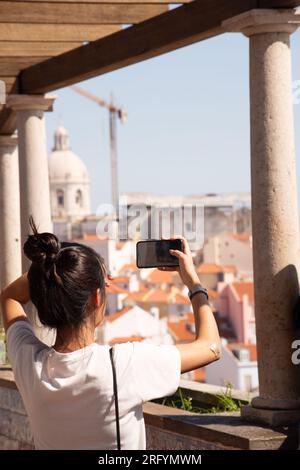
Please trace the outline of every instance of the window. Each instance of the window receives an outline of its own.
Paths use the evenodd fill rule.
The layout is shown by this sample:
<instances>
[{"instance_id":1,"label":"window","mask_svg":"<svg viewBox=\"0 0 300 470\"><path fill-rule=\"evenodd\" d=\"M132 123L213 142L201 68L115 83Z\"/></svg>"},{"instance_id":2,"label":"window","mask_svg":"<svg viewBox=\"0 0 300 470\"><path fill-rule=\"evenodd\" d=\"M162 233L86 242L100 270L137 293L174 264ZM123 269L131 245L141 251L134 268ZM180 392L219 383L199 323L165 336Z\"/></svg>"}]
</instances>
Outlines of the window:
<instances>
[{"instance_id":1,"label":"window","mask_svg":"<svg viewBox=\"0 0 300 470\"><path fill-rule=\"evenodd\" d=\"M58 207L64 207L64 191L62 190L57 190L57 203Z\"/></svg>"},{"instance_id":2,"label":"window","mask_svg":"<svg viewBox=\"0 0 300 470\"><path fill-rule=\"evenodd\" d=\"M80 189L76 191L75 201L78 206L81 207L83 206L83 201L82 192Z\"/></svg>"}]
</instances>

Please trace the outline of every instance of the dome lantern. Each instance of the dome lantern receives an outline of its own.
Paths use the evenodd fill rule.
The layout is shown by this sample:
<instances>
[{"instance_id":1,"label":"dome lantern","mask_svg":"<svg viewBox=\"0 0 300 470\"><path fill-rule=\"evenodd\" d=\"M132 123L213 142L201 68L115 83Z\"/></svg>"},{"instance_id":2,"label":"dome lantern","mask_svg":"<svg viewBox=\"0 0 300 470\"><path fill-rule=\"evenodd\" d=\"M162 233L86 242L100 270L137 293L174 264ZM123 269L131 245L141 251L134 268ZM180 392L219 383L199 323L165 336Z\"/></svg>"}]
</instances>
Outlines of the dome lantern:
<instances>
[{"instance_id":1,"label":"dome lantern","mask_svg":"<svg viewBox=\"0 0 300 470\"><path fill-rule=\"evenodd\" d=\"M70 142L69 135L66 129L62 126L59 126L55 132L54 137L54 151L67 150L71 149L70 148Z\"/></svg>"}]
</instances>

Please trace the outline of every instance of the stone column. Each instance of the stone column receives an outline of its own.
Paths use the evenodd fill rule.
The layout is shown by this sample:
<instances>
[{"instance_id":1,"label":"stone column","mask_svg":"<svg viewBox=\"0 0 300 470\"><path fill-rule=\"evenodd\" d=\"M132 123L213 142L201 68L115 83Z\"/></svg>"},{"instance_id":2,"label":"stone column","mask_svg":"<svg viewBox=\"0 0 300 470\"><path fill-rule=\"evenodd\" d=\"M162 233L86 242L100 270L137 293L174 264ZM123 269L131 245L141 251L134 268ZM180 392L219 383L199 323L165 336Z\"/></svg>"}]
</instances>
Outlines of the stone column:
<instances>
[{"instance_id":1,"label":"stone column","mask_svg":"<svg viewBox=\"0 0 300 470\"><path fill-rule=\"evenodd\" d=\"M0 287L3 288L9 284L21 275L21 259L20 236L19 178L17 144L17 140L16 136L6 136L2 135L0 138Z\"/></svg>"},{"instance_id":2,"label":"stone column","mask_svg":"<svg viewBox=\"0 0 300 470\"><path fill-rule=\"evenodd\" d=\"M291 10L280 11L274 10L253 10L227 21L223 25L227 31L240 31L250 38L250 90L251 112L251 165L253 249L255 306L259 379L259 396L252 401L252 406L244 408L242 415L246 418L275 425L286 424L300 420L300 366L293 365L291 358L293 350L291 346L298 333L294 329L292 310L299 293L298 265L299 261L299 244L293 113L290 34L294 32L300 22L300 16Z\"/></svg>"},{"instance_id":3,"label":"stone column","mask_svg":"<svg viewBox=\"0 0 300 470\"><path fill-rule=\"evenodd\" d=\"M9 95L7 99L7 106L12 108L17 114L17 123L19 147L20 202L21 212L21 239L23 244L30 232L29 221L29 216L32 215L39 231L42 232L46 231L51 232L52 228L50 198L48 164L44 112L52 109L53 103L56 97L35 95L31 96L27 95ZM52 344L55 333L54 331L42 327L38 320L36 312L31 302L26 308L27 313L33 322L36 334L42 341L48 344ZM24 272L29 268L30 264L29 260L23 254L22 261L22 268Z\"/></svg>"},{"instance_id":4,"label":"stone column","mask_svg":"<svg viewBox=\"0 0 300 470\"><path fill-rule=\"evenodd\" d=\"M46 96L10 95L7 100L7 105L16 111L17 115L17 122L19 146L20 195L21 213L21 230L22 244L30 231L29 224L29 216L32 215L40 232L52 230L50 199L48 165L48 161L46 143L46 138L44 116L44 111L51 110L55 98ZM23 270L29 266L23 258Z\"/></svg>"}]
</instances>

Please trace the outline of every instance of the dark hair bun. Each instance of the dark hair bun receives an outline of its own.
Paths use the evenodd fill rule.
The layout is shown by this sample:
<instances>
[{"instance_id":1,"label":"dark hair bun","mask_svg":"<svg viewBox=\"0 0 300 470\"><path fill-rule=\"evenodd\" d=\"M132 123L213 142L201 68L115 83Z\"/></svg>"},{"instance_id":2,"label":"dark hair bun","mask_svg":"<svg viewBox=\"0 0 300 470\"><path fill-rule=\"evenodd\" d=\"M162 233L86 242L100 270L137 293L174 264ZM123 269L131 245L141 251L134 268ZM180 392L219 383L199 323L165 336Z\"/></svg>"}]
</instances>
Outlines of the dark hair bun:
<instances>
[{"instance_id":1,"label":"dark hair bun","mask_svg":"<svg viewBox=\"0 0 300 470\"><path fill-rule=\"evenodd\" d=\"M54 262L60 249L60 242L54 234L45 232L43 233L38 233L37 228L31 216L29 222L31 228L33 232L33 235L29 235L25 243L23 248L24 252L28 259L35 263L39 264L45 268L49 268Z\"/></svg>"},{"instance_id":2,"label":"dark hair bun","mask_svg":"<svg viewBox=\"0 0 300 470\"><path fill-rule=\"evenodd\" d=\"M30 224L33 234L29 235L24 245L24 253L32 262L28 271L28 275L30 299L37 309L39 319L42 325L52 328L72 327L73 331L78 330L89 316L93 315L93 321L95 321L94 313L97 308L91 296L100 289L102 303L104 307L106 293L105 288L106 270L103 258L90 247L76 243L59 242L56 236L50 233L39 233L31 217Z\"/></svg>"}]
</instances>

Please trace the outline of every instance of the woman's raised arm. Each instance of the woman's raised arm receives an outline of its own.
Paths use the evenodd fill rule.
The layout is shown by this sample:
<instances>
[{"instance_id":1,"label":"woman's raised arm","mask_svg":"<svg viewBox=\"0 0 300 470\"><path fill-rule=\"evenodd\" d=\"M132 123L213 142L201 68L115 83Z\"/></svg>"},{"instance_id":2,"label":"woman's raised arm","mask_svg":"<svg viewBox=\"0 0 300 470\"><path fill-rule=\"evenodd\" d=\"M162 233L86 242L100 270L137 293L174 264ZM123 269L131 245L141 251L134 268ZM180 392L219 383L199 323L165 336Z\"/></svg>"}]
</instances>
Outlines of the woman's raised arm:
<instances>
[{"instance_id":1,"label":"woman's raised arm","mask_svg":"<svg viewBox=\"0 0 300 470\"><path fill-rule=\"evenodd\" d=\"M219 359L221 353L219 332L217 326L213 313L208 301L205 293L198 292L193 296L191 301L195 319L195 340L188 343L176 345L180 352L181 356L181 369L182 373L190 371L206 365ZM182 237L175 237L183 240L183 251L174 250L170 250L170 253L178 258L179 262L179 267L174 269L178 271L183 282L188 288L190 292L198 291L201 286L199 279L194 266L192 257L187 240ZM174 270L171 268L165 268L165 270Z\"/></svg>"},{"instance_id":2,"label":"woman's raised arm","mask_svg":"<svg viewBox=\"0 0 300 470\"><path fill-rule=\"evenodd\" d=\"M1 310L3 321L3 325L6 332L10 325L16 321L21 320L26 320L27 317L22 305L27 303L30 299L28 282L27 273L26 273L13 282L2 291L0 296L1 306Z\"/></svg>"}]
</instances>

